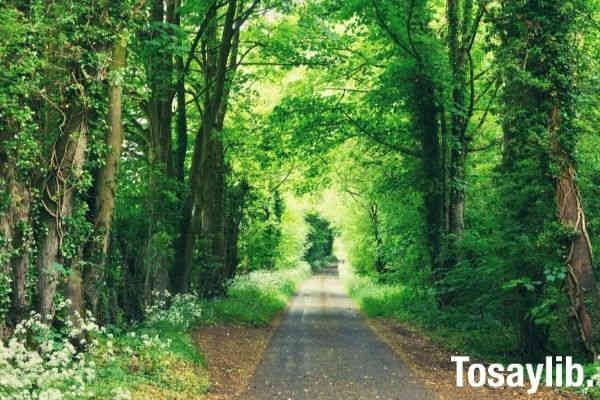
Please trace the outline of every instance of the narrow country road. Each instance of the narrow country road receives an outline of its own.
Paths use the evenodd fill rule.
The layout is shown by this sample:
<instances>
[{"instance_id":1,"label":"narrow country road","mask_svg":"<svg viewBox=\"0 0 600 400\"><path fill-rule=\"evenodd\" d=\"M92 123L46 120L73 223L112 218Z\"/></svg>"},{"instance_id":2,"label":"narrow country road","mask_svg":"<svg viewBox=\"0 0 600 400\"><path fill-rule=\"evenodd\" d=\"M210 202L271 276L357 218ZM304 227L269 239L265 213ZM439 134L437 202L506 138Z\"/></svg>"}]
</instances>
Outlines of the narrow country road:
<instances>
[{"instance_id":1,"label":"narrow country road","mask_svg":"<svg viewBox=\"0 0 600 400\"><path fill-rule=\"evenodd\" d=\"M387 345L380 341L365 324L352 301L345 292L336 268L331 268L313 277L302 286L290 305L281 325L274 335L262 361L251 381L247 392L242 394L240 398L246 400L268 400L272 399L293 400L392 400L399 399L408 400L435 399Z\"/></svg>"}]
</instances>

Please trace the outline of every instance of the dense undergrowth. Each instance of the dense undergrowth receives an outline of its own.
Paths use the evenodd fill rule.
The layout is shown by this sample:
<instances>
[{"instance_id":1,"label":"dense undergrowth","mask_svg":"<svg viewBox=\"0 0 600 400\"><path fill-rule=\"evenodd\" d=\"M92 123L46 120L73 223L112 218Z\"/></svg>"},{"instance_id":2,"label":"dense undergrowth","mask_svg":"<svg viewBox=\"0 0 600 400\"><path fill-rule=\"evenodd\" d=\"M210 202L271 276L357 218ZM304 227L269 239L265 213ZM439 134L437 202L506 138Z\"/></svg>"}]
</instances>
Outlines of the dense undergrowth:
<instances>
[{"instance_id":1,"label":"dense undergrowth","mask_svg":"<svg viewBox=\"0 0 600 400\"><path fill-rule=\"evenodd\" d=\"M482 315L465 318L465 314L455 310L441 310L435 300L434 293L426 290L420 291L410 286L399 283L382 283L370 276L356 274L348 264L340 264L340 275L351 296L368 317L379 317L392 318L415 327L444 348L457 354L466 354L473 358L508 364L517 358L513 350L518 334L509 326L503 325L497 320ZM584 367L586 379L592 378L595 383L594 387L575 389L584 393L591 399L600 399L600 358L594 363L587 363ZM498 350L503 348L507 350L504 352Z\"/></svg>"},{"instance_id":2,"label":"dense undergrowth","mask_svg":"<svg viewBox=\"0 0 600 400\"><path fill-rule=\"evenodd\" d=\"M427 334L431 336L450 349L484 359L495 359L503 361L509 360L512 356L509 352L513 347L516 333L496 320L487 318L483 315L475 315L469 318L457 311L440 309L431 290L416 290L412 287L398 283L382 283L369 276L360 276L351 271L349 265L340 265L340 272L352 298L358 303L362 311L369 317L392 317L404 322L409 322L427 330ZM503 348L508 351L504 353L497 350Z\"/></svg>"},{"instance_id":3,"label":"dense undergrowth","mask_svg":"<svg viewBox=\"0 0 600 400\"><path fill-rule=\"evenodd\" d=\"M41 323L39 317L35 314L19 326L8 343L0 348L0 398L9 400L26 399L54 400L65 399L182 399L195 398L205 392L210 385L202 355L192 342L190 332L195 327L223 322L256 325L265 325L284 307L288 299L295 291L297 284L310 275L310 267L304 262L297 268L272 271L257 271L238 277L228 290L227 297L206 300L192 294L171 296L167 293L156 294L153 304L147 308L145 322L127 328L115 326L99 327L90 316L78 327L66 320L63 329L51 328ZM63 303L59 311L68 309L68 302Z\"/></svg>"}]
</instances>

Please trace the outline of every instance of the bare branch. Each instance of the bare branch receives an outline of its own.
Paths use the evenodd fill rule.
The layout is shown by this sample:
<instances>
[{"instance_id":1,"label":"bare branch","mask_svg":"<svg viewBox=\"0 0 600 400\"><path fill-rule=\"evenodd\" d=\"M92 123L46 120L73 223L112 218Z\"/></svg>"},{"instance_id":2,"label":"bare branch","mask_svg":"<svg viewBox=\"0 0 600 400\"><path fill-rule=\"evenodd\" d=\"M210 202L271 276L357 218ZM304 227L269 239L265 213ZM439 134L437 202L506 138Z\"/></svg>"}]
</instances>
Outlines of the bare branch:
<instances>
[{"instance_id":1,"label":"bare branch","mask_svg":"<svg viewBox=\"0 0 600 400\"><path fill-rule=\"evenodd\" d=\"M496 85L496 88L494 93L491 97L485 110L476 128L472 131L471 136L467 139L472 140L473 138L475 133L480 130L484 123L490 111L499 90L500 86L501 85Z\"/></svg>"}]
</instances>

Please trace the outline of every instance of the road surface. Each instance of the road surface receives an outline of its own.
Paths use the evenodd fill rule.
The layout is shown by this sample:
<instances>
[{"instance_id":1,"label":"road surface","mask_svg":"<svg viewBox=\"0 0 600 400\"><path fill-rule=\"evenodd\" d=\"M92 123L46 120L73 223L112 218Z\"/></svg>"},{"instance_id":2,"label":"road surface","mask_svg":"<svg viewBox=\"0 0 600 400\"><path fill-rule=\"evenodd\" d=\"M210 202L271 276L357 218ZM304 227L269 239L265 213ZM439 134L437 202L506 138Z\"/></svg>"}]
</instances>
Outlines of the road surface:
<instances>
[{"instance_id":1,"label":"road surface","mask_svg":"<svg viewBox=\"0 0 600 400\"><path fill-rule=\"evenodd\" d=\"M331 268L307 280L293 299L279 328L275 333L255 374L250 380L249 389L239 397L245 400L269 400L273 399L292 400L430 400L435 399L409 369L393 352L387 345L380 341L366 325L352 301L346 293L338 277L337 268Z\"/></svg>"}]
</instances>

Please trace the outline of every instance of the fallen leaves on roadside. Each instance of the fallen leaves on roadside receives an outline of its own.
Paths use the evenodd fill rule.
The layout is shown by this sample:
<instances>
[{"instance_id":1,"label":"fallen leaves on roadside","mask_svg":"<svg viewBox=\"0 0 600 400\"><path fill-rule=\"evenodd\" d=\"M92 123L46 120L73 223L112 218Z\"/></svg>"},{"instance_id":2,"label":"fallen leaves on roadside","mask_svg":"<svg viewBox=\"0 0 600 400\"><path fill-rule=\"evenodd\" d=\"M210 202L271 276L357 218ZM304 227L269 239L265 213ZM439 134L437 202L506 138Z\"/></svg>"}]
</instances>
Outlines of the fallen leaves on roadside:
<instances>
[{"instance_id":1,"label":"fallen leaves on roadside","mask_svg":"<svg viewBox=\"0 0 600 400\"><path fill-rule=\"evenodd\" d=\"M212 326L207 326L196 329L193 333L194 342L201 350L207 362L211 385L206 397L207 400L230 400L241 394L247 386L250 378L254 373L260 361L273 333L280 322L281 318L279 315L268 327L253 327L249 326L224 324Z\"/></svg>"},{"instance_id":2,"label":"fallen leaves on roadside","mask_svg":"<svg viewBox=\"0 0 600 400\"><path fill-rule=\"evenodd\" d=\"M388 318L367 318L366 322L379 338L389 345L411 368L420 378L437 396L441 400L495 400L499 399L546 400L579 400L584 398L573 393L558 389L550 390L545 388L532 395L527 394L527 388L493 388L489 387L473 388L466 385L462 387L456 387L455 364L450 361L451 354L425 336L417 330L407 325Z\"/></svg>"}]
</instances>

